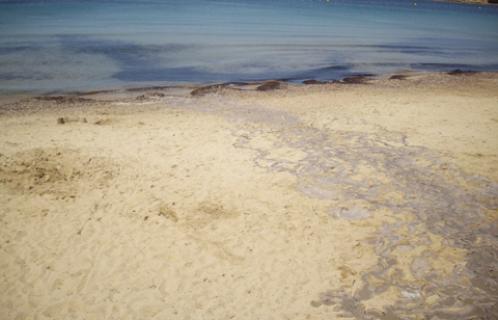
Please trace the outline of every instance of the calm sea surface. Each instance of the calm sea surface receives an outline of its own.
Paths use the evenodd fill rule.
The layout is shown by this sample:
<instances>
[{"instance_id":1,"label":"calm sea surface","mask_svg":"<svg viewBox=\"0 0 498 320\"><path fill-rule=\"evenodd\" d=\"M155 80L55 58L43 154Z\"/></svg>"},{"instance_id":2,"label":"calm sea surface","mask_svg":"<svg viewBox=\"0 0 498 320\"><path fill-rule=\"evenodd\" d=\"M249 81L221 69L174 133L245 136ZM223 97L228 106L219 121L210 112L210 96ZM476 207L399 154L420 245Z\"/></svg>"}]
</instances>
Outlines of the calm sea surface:
<instances>
[{"instance_id":1,"label":"calm sea surface","mask_svg":"<svg viewBox=\"0 0 498 320\"><path fill-rule=\"evenodd\" d=\"M427 1L376 0L178 0L20 1L0 1L0 91L35 90L82 90L121 86L137 86L162 83L193 82L238 81L275 78L299 81L305 79L336 79L353 73L383 73L409 69L424 70L448 70L453 69L498 70L498 7L460 5Z\"/></svg>"}]
</instances>

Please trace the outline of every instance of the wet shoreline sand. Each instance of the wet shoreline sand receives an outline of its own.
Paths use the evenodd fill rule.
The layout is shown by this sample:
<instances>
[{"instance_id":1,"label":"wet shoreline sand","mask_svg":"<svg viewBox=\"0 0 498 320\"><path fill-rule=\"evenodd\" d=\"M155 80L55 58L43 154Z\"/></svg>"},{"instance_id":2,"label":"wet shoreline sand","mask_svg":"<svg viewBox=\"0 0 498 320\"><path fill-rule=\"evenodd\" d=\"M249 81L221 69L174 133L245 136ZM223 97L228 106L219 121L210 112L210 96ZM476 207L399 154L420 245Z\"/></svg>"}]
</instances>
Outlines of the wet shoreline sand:
<instances>
[{"instance_id":1,"label":"wet shoreline sand","mask_svg":"<svg viewBox=\"0 0 498 320\"><path fill-rule=\"evenodd\" d=\"M494 73L412 74L378 77L325 84L299 85L283 82L266 84L265 90L256 90L264 83L216 85L201 89L192 86L148 88L34 97L2 102L0 144L1 257L0 310L8 318L22 318L217 319L323 318L388 319L429 317L443 319L480 317L489 320L497 313L498 151L498 75Z\"/></svg>"}]
</instances>

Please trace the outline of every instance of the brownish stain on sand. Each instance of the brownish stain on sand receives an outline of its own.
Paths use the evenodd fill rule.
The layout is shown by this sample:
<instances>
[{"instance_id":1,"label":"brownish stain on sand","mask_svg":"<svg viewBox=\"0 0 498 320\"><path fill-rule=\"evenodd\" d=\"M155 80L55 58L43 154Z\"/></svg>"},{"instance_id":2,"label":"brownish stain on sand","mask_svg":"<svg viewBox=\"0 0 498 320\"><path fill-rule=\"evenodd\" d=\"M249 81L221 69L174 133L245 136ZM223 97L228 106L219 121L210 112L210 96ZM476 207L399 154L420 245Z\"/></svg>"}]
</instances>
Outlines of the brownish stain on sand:
<instances>
[{"instance_id":1,"label":"brownish stain on sand","mask_svg":"<svg viewBox=\"0 0 498 320\"><path fill-rule=\"evenodd\" d=\"M38 148L16 153L13 157L0 155L0 181L14 191L32 193L41 195L48 194L59 196L63 199L76 197L79 183L91 183L97 186L106 186L112 178L113 174L111 165L105 159L80 156L79 152L69 149L55 148L57 149L40 149Z\"/></svg>"},{"instance_id":2,"label":"brownish stain on sand","mask_svg":"<svg viewBox=\"0 0 498 320\"><path fill-rule=\"evenodd\" d=\"M168 206L161 206L159 210L159 211L158 215L170 220L176 223L177 221L178 223L178 217L175 211Z\"/></svg>"}]
</instances>

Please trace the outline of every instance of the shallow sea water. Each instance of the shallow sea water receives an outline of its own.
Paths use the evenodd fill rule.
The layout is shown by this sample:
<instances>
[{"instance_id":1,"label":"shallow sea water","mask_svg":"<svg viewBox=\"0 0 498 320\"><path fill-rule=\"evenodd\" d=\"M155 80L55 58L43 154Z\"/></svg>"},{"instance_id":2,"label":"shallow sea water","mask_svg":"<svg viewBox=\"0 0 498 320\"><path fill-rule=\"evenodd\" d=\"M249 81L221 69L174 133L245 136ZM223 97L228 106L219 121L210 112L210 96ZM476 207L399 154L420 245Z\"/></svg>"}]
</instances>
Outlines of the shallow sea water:
<instances>
[{"instance_id":1,"label":"shallow sea water","mask_svg":"<svg viewBox=\"0 0 498 320\"><path fill-rule=\"evenodd\" d=\"M299 0L246 1L240 0L147 0L63 1L59 0L31 1L0 1L0 91L37 90L41 91L64 90L84 90L125 86L140 86L159 83L241 81L268 79L285 79L296 81L313 78L323 80L340 78L351 74L366 73L385 73L406 70L420 70L443 71L455 69L498 70L498 6L473 6L426 1L380 0L335 0L331 1Z\"/></svg>"}]
</instances>

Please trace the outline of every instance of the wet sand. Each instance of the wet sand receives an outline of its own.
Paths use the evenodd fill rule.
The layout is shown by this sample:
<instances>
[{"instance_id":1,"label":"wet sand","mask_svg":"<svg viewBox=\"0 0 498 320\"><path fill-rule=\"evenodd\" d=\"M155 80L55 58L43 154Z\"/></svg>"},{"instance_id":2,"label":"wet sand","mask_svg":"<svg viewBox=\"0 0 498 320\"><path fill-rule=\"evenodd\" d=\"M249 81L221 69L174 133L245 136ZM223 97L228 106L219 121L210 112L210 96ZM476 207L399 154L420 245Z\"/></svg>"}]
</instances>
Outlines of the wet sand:
<instances>
[{"instance_id":1,"label":"wet sand","mask_svg":"<svg viewBox=\"0 0 498 320\"><path fill-rule=\"evenodd\" d=\"M301 85L285 83L266 85L267 91L256 90L263 84L230 84L201 89L193 86L147 88L3 100L0 109L0 272L0 313L4 319L422 319L492 319L498 312L498 75L490 73L464 74L411 74L340 83Z\"/></svg>"}]
</instances>

